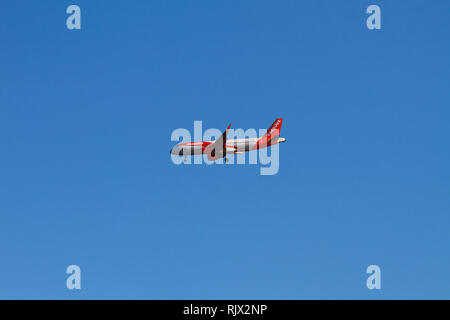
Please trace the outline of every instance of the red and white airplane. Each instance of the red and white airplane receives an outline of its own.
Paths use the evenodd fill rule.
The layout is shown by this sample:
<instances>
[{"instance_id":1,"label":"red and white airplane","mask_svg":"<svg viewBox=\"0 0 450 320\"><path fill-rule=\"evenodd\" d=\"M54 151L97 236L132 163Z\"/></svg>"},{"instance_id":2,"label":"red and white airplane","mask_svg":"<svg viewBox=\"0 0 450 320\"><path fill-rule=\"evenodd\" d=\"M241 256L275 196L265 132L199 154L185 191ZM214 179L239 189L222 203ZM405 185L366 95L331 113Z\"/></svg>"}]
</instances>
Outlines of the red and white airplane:
<instances>
[{"instance_id":1,"label":"red and white airplane","mask_svg":"<svg viewBox=\"0 0 450 320\"><path fill-rule=\"evenodd\" d=\"M186 161L188 155L196 155L207 154L209 162L220 159L224 157L228 154L241 154L241 153L265 148L276 144L285 142L286 139L280 137L280 130L283 119L278 117L263 137L259 138L231 139L227 139L227 133L231 126L231 123L226 130L221 136L220 138L214 141L205 141L181 143L177 145L169 152L174 155L184 156ZM224 161L228 162L227 157Z\"/></svg>"}]
</instances>

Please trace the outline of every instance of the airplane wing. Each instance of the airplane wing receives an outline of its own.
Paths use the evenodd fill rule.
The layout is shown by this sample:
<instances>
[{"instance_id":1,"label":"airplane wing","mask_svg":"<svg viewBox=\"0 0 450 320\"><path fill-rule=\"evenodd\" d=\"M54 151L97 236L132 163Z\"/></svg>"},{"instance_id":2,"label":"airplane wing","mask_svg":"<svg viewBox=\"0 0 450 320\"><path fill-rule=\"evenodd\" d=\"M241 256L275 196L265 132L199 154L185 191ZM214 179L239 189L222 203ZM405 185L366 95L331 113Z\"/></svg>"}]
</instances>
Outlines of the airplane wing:
<instances>
[{"instance_id":1,"label":"airplane wing","mask_svg":"<svg viewBox=\"0 0 450 320\"><path fill-rule=\"evenodd\" d=\"M230 129L231 125L232 124L230 124L223 134L216 141L205 148L204 153L208 155L208 160L212 161L215 160L222 158L226 156L226 142L228 130Z\"/></svg>"}]
</instances>

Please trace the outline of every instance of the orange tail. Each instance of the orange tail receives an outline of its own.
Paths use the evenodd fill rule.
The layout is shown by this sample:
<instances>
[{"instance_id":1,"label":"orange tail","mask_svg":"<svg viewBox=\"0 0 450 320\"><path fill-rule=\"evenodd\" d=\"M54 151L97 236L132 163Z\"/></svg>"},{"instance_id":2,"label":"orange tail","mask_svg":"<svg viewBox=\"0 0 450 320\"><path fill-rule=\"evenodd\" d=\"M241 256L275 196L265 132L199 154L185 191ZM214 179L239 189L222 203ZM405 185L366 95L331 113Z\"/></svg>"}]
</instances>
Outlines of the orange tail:
<instances>
[{"instance_id":1,"label":"orange tail","mask_svg":"<svg viewBox=\"0 0 450 320\"><path fill-rule=\"evenodd\" d=\"M265 135L257 141L257 148L263 148L269 146L270 146L272 141L276 141L280 134L281 127L283 119L281 118L277 118L272 125L267 131Z\"/></svg>"}]
</instances>

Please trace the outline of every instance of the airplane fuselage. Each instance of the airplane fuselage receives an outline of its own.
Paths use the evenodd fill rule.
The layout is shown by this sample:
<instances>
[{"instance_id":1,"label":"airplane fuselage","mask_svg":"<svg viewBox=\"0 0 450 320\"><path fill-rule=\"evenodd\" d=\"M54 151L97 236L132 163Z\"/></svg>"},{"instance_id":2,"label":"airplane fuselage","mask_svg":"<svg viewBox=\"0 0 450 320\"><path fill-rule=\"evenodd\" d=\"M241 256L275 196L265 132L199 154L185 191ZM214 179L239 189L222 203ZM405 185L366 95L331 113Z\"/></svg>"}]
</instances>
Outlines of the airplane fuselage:
<instances>
[{"instance_id":1,"label":"airplane fuselage","mask_svg":"<svg viewBox=\"0 0 450 320\"><path fill-rule=\"evenodd\" d=\"M259 145L258 138L231 139L226 139L226 153L229 154L235 153L246 152L256 150L276 144L285 142L287 140L284 138L278 137L278 139L267 144L263 146ZM171 150L171 154L183 156L192 155L199 155L203 154L207 146L214 143L214 141L200 141L198 142L193 142L181 143L177 145Z\"/></svg>"}]
</instances>

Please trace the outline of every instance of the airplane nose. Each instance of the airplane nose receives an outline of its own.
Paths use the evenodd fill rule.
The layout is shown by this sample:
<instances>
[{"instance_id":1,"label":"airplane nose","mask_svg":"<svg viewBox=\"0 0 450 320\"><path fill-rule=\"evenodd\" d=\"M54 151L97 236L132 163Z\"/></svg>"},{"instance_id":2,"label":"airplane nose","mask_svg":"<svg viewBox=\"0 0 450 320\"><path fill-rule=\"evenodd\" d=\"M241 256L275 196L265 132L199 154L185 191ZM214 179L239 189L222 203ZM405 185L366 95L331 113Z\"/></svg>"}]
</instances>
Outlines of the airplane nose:
<instances>
[{"instance_id":1,"label":"airplane nose","mask_svg":"<svg viewBox=\"0 0 450 320\"><path fill-rule=\"evenodd\" d=\"M183 149L181 148L175 147L170 150L170 154L178 155L182 156L183 154Z\"/></svg>"}]
</instances>

